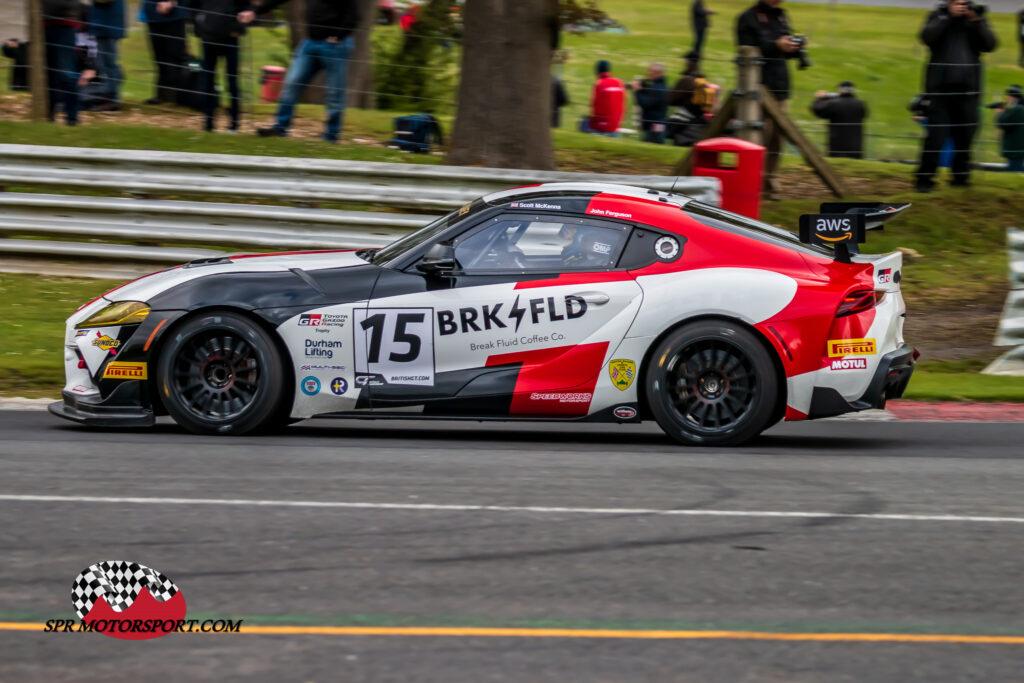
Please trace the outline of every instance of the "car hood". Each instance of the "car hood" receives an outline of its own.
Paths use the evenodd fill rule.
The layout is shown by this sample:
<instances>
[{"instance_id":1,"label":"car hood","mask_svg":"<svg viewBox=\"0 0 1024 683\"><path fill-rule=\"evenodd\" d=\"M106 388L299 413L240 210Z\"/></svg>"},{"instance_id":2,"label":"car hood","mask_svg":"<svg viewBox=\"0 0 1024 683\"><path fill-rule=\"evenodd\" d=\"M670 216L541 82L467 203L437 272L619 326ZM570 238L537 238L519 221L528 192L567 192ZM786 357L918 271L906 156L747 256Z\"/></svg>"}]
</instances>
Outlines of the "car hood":
<instances>
[{"instance_id":1,"label":"car hood","mask_svg":"<svg viewBox=\"0 0 1024 683\"><path fill-rule=\"evenodd\" d=\"M103 298L109 301L138 301L147 302L154 297L172 288L194 279L215 275L238 273L265 273L280 272L296 269L311 271L352 267L367 265L367 261L357 256L354 250L345 251L293 252L266 254L242 254L205 262L194 262L145 276L105 294Z\"/></svg>"}]
</instances>

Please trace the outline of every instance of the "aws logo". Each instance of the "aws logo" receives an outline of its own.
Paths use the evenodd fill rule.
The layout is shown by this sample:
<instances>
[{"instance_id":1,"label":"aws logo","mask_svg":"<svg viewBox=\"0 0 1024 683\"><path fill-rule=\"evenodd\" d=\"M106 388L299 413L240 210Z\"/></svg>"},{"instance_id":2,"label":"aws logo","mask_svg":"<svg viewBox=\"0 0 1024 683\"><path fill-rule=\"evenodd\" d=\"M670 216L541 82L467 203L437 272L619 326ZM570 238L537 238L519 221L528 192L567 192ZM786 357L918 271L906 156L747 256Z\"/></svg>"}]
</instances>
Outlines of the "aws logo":
<instances>
[{"instance_id":1,"label":"aws logo","mask_svg":"<svg viewBox=\"0 0 1024 683\"><path fill-rule=\"evenodd\" d=\"M837 245L847 243L863 243L866 225L864 214L808 214L800 217L799 225L800 231L800 241L807 243L826 245Z\"/></svg>"},{"instance_id":2,"label":"aws logo","mask_svg":"<svg viewBox=\"0 0 1024 683\"><path fill-rule=\"evenodd\" d=\"M852 222L849 218L818 218L815 224L815 231L820 239L833 243L852 240L854 236L854 226Z\"/></svg>"}]
</instances>

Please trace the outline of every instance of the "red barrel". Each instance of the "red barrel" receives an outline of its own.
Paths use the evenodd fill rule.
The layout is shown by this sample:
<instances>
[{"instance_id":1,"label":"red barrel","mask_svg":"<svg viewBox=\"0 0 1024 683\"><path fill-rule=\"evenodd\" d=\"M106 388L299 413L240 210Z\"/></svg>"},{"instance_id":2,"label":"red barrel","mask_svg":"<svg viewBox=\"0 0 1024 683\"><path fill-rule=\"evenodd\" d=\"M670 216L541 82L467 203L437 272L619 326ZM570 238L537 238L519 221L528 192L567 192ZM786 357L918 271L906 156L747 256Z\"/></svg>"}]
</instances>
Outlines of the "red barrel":
<instances>
[{"instance_id":1,"label":"red barrel","mask_svg":"<svg viewBox=\"0 0 1024 683\"><path fill-rule=\"evenodd\" d=\"M765 147L736 138L720 137L699 141L694 146L693 175L719 178L722 186L721 205L726 210L757 219L759 215L764 156Z\"/></svg>"},{"instance_id":2,"label":"red barrel","mask_svg":"<svg viewBox=\"0 0 1024 683\"><path fill-rule=\"evenodd\" d=\"M279 98L283 84L286 71L285 67L267 65L262 67L260 83L262 87L261 92L261 102L265 103L276 102Z\"/></svg>"}]
</instances>

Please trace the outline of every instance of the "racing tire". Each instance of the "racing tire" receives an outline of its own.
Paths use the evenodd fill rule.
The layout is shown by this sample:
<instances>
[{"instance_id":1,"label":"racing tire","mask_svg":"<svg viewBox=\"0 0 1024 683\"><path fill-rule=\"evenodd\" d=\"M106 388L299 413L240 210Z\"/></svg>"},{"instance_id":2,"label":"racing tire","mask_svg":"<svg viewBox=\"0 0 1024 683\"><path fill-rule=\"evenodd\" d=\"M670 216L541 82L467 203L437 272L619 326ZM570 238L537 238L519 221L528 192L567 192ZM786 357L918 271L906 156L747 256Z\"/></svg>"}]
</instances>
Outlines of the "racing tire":
<instances>
[{"instance_id":1,"label":"racing tire","mask_svg":"<svg viewBox=\"0 0 1024 683\"><path fill-rule=\"evenodd\" d=\"M746 329L724 321L699 321L684 326L672 332L655 347L645 379L645 393L650 410L661 428L671 437L685 445L708 446L728 446L740 444L756 436L770 426L777 398L778 376L768 352L756 337Z\"/></svg>"},{"instance_id":2,"label":"racing tire","mask_svg":"<svg viewBox=\"0 0 1024 683\"><path fill-rule=\"evenodd\" d=\"M211 311L188 320L175 331L163 348L157 361L158 384L162 400L170 416L181 426L194 434L239 435L278 428L287 419L290 406L283 400L286 377L280 351L272 337L254 321L236 313Z\"/></svg>"}]
</instances>

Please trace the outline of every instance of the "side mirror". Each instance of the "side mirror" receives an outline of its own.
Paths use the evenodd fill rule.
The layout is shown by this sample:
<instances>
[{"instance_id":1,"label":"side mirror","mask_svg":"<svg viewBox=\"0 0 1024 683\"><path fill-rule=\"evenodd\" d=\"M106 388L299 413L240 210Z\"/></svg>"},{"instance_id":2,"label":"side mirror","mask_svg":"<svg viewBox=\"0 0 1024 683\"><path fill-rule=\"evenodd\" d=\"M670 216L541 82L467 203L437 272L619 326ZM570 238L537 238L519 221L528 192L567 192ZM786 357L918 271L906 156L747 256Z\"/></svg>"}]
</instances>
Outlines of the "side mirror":
<instances>
[{"instance_id":1,"label":"side mirror","mask_svg":"<svg viewBox=\"0 0 1024 683\"><path fill-rule=\"evenodd\" d=\"M448 274L455 270L455 261L454 248L451 244L439 243L432 246L431 247L416 266L418 270L424 273L438 275Z\"/></svg>"}]
</instances>

